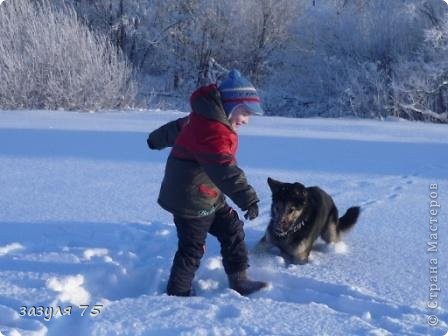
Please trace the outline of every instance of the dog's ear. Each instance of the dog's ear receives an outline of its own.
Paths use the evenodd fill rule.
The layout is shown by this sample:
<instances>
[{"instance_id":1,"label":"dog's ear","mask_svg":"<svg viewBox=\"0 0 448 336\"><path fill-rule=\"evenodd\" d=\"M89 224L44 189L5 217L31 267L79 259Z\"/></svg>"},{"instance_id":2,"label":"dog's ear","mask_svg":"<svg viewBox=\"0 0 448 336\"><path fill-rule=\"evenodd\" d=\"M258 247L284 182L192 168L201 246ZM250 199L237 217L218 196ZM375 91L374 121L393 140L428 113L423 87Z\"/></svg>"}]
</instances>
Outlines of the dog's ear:
<instances>
[{"instance_id":1,"label":"dog's ear","mask_svg":"<svg viewBox=\"0 0 448 336\"><path fill-rule=\"evenodd\" d=\"M308 195L307 196L307 191L305 186L302 184L297 182L293 184L293 186L294 194L297 196L302 197L306 199Z\"/></svg>"},{"instance_id":2,"label":"dog's ear","mask_svg":"<svg viewBox=\"0 0 448 336\"><path fill-rule=\"evenodd\" d=\"M305 186L302 184L298 182L295 182L293 185L294 190L300 192L304 192L302 191L306 190Z\"/></svg>"},{"instance_id":3,"label":"dog's ear","mask_svg":"<svg viewBox=\"0 0 448 336\"><path fill-rule=\"evenodd\" d=\"M275 180L269 177L268 176L267 182L272 192L273 193L277 193L280 189L282 185L282 182Z\"/></svg>"}]
</instances>

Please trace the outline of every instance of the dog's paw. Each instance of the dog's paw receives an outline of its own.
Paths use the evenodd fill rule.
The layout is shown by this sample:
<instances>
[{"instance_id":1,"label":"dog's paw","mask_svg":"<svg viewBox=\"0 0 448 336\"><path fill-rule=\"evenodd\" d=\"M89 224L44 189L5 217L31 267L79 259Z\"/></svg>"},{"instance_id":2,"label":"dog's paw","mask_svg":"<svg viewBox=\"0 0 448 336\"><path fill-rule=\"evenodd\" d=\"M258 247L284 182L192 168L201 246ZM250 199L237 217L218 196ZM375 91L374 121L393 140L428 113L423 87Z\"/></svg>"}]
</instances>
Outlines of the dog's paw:
<instances>
[{"instance_id":1,"label":"dog's paw","mask_svg":"<svg viewBox=\"0 0 448 336\"><path fill-rule=\"evenodd\" d=\"M307 257L293 256L282 253L281 255L285 261L286 266L291 265L303 265L308 263L309 261L308 255Z\"/></svg>"},{"instance_id":2,"label":"dog's paw","mask_svg":"<svg viewBox=\"0 0 448 336\"><path fill-rule=\"evenodd\" d=\"M307 256L293 256L289 259L291 259L291 264L298 265L304 265L308 263L309 261L309 257Z\"/></svg>"},{"instance_id":3,"label":"dog's paw","mask_svg":"<svg viewBox=\"0 0 448 336\"><path fill-rule=\"evenodd\" d=\"M306 259L294 258L292 262L293 264L298 265L304 265L308 263L309 261L309 260L307 257Z\"/></svg>"}]
</instances>

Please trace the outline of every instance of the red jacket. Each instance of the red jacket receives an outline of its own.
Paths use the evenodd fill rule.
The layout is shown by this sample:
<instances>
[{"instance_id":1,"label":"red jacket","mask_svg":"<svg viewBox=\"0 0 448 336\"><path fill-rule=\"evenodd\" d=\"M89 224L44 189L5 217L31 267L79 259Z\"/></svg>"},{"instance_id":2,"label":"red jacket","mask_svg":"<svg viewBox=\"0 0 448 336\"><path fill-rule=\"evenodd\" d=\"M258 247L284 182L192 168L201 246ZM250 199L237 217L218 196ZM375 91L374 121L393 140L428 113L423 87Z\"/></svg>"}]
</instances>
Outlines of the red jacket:
<instances>
[{"instance_id":1,"label":"red jacket","mask_svg":"<svg viewBox=\"0 0 448 336\"><path fill-rule=\"evenodd\" d=\"M192 111L188 117L179 119L163 126L149 135L148 142L150 147L160 149L169 146L174 146L168 159L158 201L162 207L178 216L189 217L199 217L208 215L224 205L225 201L223 193L231 198L243 211L258 200L256 193L247 182L244 172L237 166L235 157L238 145L238 137L225 114L218 91L214 84L197 89L192 95L190 100Z\"/></svg>"}]
</instances>

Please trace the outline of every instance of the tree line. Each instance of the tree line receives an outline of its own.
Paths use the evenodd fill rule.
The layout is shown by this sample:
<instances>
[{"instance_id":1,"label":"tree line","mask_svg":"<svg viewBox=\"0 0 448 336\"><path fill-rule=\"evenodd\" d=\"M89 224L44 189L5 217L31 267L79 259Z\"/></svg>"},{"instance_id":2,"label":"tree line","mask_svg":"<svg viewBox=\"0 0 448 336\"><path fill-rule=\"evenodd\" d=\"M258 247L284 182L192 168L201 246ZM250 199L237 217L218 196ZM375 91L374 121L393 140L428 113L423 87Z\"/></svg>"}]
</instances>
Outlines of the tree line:
<instances>
[{"instance_id":1,"label":"tree line","mask_svg":"<svg viewBox=\"0 0 448 336\"><path fill-rule=\"evenodd\" d=\"M360 0L132 0L8 0L0 6L0 28L3 33L0 37L0 108L37 108L96 109L134 107L173 107L187 109L188 94L208 79L211 57L226 69L237 68L254 82L259 89L267 114L300 117L316 116L378 118L394 117L448 123L448 66L447 62L448 6L443 0L374 1Z\"/></svg>"}]
</instances>

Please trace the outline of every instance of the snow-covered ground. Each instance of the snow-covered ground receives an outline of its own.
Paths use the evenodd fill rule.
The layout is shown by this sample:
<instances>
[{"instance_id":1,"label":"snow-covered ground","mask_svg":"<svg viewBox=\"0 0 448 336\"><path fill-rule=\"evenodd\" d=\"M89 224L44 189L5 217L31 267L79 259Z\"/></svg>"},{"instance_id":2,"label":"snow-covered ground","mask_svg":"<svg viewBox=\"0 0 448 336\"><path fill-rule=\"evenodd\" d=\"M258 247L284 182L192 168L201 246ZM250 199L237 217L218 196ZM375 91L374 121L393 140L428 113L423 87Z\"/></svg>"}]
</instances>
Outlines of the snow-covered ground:
<instances>
[{"instance_id":1,"label":"snow-covered ground","mask_svg":"<svg viewBox=\"0 0 448 336\"><path fill-rule=\"evenodd\" d=\"M270 193L266 180L268 176L284 181L299 181L307 185L319 185L332 195L341 212L351 205L360 205L363 211L359 222L342 243L328 247L319 241L311 255L311 262L303 266L286 266L281 256L251 256L251 276L271 282L269 288L246 298L227 288L226 278L220 260L218 243L211 237L208 241L207 251L195 281L198 296L193 298L167 297L164 290L177 242L171 216L158 207L156 200L168 151L148 151L145 141L148 131L183 114L175 111L155 111L115 113L25 112L0 111L0 334L7 335L427 335L444 335L448 330L448 273L447 269L448 213L448 126L398 121L295 119L264 117L255 118L241 132L238 160L261 199L261 215L254 221L245 223L248 245L251 249L263 233L269 219ZM430 230L430 184L438 184L433 197L442 207L436 208L438 252L427 252ZM427 308L431 284L442 288L431 292L437 295L438 310ZM430 279L430 259L437 259L437 279ZM63 309L66 315L51 317L50 307ZM47 307L38 318L32 307ZM439 320L436 327L429 326L436 316ZM84 315L80 305L89 305Z\"/></svg>"}]
</instances>

